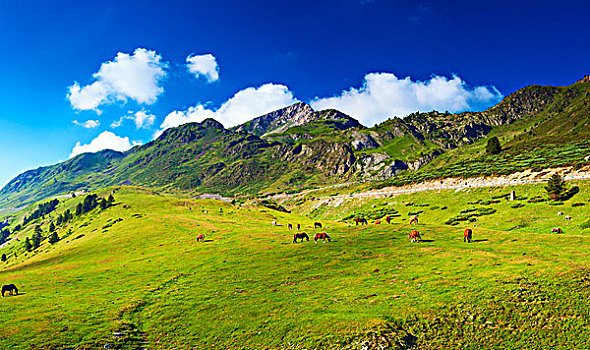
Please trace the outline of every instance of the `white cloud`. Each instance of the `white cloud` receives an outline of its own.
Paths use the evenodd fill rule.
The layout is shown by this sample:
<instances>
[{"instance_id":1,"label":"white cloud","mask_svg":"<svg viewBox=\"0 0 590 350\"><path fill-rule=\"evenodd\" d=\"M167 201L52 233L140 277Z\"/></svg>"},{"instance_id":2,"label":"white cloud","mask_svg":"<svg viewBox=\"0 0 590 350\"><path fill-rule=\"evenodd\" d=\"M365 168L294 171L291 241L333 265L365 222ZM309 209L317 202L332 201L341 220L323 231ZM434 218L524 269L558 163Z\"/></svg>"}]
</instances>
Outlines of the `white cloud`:
<instances>
[{"instance_id":1,"label":"white cloud","mask_svg":"<svg viewBox=\"0 0 590 350\"><path fill-rule=\"evenodd\" d=\"M96 152L107 149L123 152L129 149L134 146L140 144L136 142L131 143L128 137L120 137L109 131L105 131L100 134L88 144L81 145L78 141L71 152L70 158L74 157L77 155L88 152Z\"/></svg>"},{"instance_id":2,"label":"white cloud","mask_svg":"<svg viewBox=\"0 0 590 350\"><path fill-rule=\"evenodd\" d=\"M80 122L76 120L73 120L73 123L79 126L90 129L98 127L100 125L100 121L98 120L88 120L84 122Z\"/></svg>"},{"instance_id":3,"label":"white cloud","mask_svg":"<svg viewBox=\"0 0 590 350\"><path fill-rule=\"evenodd\" d=\"M351 88L334 97L322 98L317 97L309 103L313 108L319 110L330 108L337 109L359 120L362 124L370 126L383 121L392 116L404 117L413 112L437 110L442 111L459 112L467 110L480 110L498 103L503 96L496 88L480 86L470 89L463 80L456 75L449 79L443 76L433 76L429 81L412 81L410 77L400 79L390 73L370 73L365 76L363 84L360 88Z\"/></svg>"},{"instance_id":4,"label":"white cloud","mask_svg":"<svg viewBox=\"0 0 590 350\"><path fill-rule=\"evenodd\" d=\"M118 120L111 123L111 127L114 128L121 126L124 120L133 120L135 124L137 129L144 128L146 129L152 126L154 122L156 117L148 112L143 111L139 111L134 113L130 111L130 115L124 116Z\"/></svg>"},{"instance_id":5,"label":"white cloud","mask_svg":"<svg viewBox=\"0 0 590 350\"><path fill-rule=\"evenodd\" d=\"M155 134L157 136L166 129L191 122L200 122L208 118L213 118L222 123L224 126L229 127L241 124L253 118L287 106L297 102L292 93L286 86L272 83L268 83L259 87L249 87L236 93L233 97L221 105L219 109L215 110L207 108L205 105L201 104L191 107L183 111L175 111L169 114L161 125L161 130Z\"/></svg>"},{"instance_id":6,"label":"white cloud","mask_svg":"<svg viewBox=\"0 0 590 350\"><path fill-rule=\"evenodd\" d=\"M92 75L95 80L92 84L81 86L77 81L70 86L67 96L73 108L77 110L94 110L100 113L99 106L117 101L125 102L130 99L142 104L152 104L164 90L160 85L161 81L167 75L166 70L168 66L156 52L142 48L137 48L132 55L125 53L119 52L114 60L103 63L98 72Z\"/></svg>"},{"instance_id":7,"label":"white cloud","mask_svg":"<svg viewBox=\"0 0 590 350\"><path fill-rule=\"evenodd\" d=\"M201 76L205 77L208 82L213 82L219 80L219 68L216 59L213 55L209 54L193 56L188 56L186 60L188 69L197 79Z\"/></svg>"}]
</instances>

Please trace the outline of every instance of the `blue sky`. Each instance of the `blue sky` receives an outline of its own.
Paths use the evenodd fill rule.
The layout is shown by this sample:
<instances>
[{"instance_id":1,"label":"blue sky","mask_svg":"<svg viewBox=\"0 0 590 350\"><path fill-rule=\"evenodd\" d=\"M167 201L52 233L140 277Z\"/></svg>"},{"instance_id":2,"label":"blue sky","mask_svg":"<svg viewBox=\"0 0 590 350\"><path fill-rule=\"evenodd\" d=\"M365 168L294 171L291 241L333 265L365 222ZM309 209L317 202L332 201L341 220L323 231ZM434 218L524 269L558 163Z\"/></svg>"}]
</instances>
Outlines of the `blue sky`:
<instances>
[{"instance_id":1,"label":"blue sky","mask_svg":"<svg viewBox=\"0 0 590 350\"><path fill-rule=\"evenodd\" d=\"M501 97L529 84L568 85L590 72L590 36L589 5L584 1L462 1L327 0L319 1L170 1L25 1L0 3L0 80L0 187L24 170L69 159L75 153L106 147L125 149L134 144L149 142L164 128L211 116L230 126L295 101L309 102L316 108L339 108L369 126L390 116L401 116L417 110L448 110L483 109L496 103Z\"/></svg>"}]
</instances>

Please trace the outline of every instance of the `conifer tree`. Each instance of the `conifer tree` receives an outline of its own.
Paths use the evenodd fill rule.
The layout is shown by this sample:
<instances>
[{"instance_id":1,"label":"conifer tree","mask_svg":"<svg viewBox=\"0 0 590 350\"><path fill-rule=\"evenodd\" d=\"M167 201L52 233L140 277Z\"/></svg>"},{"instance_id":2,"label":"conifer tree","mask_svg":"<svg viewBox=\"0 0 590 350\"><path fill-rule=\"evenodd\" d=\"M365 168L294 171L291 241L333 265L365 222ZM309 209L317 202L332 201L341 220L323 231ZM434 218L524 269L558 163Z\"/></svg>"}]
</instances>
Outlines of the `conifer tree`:
<instances>
[{"instance_id":1,"label":"conifer tree","mask_svg":"<svg viewBox=\"0 0 590 350\"><path fill-rule=\"evenodd\" d=\"M55 226L53 222L51 222L49 226L49 232L54 232L55 230Z\"/></svg>"},{"instance_id":2,"label":"conifer tree","mask_svg":"<svg viewBox=\"0 0 590 350\"><path fill-rule=\"evenodd\" d=\"M494 136L495 137L490 138L488 141L486 148L486 153L491 155L500 153L501 151L501 147L500 142L498 138Z\"/></svg>"},{"instance_id":3,"label":"conifer tree","mask_svg":"<svg viewBox=\"0 0 590 350\"><path fill-rule=\"evenodd\" d=\"M565 182L558 174L553 174L550 178L545 188L545 189L552 200L561 200L566 191Z\"/></svg>"},{"instance_id":4,"label":"conifer tree","mask_svg":"<svg viewBox=\"0 0 590 350\"><path fill-rule=\"evenodd\" d=\"M52 244L57 243L59 241L59 237L56 231L52 231L54 232L50 235L48 242Z\"/></svg>"},{"instance_id":5,"label":"conifer tree","mask_svg":"<svg viewBox=\"0 0 590 350\"><path fill-rule=\"evenodd\" d=\"M6 254L3 253L1 257L1 261L4 262L8 261L7 260Z\"/></svg>"},{"instance_id":6,"label":"conifer tree","mask_svg":"<svg viewBox=\"0 0 590 350\"><path fill-rule=\"evenodd\" d=\"M27 236L24 244L25 249L30 252L32 249L32 245L28 237Z\"/></svg>"}]
</instances>

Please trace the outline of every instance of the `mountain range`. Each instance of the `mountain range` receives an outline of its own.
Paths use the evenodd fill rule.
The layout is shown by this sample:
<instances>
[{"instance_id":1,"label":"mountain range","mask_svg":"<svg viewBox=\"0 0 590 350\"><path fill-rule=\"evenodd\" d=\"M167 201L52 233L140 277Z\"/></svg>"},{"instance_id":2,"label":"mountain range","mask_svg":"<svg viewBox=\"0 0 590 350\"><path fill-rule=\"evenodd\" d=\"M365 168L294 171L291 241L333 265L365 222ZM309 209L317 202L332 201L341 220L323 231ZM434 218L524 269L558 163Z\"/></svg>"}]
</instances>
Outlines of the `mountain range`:
<instances>
[{"instance_id":1,"label":"mountain range","mask_svg":"<svg viewBox=\"0 0 590 350\"><path fill-rule=\"evenodd\" d=\"M361 180L388 181L403 173L406 179L425 171L466 161L474 161L485 155L484 144L489 136L499 137L502 142L505 156L513 152L523 155L539 148L574 144L580 155L587 151L583 144L590 134L590 82L583 79L575 84L559 87L533 85L521 89L504 98L499 104L484 111L453 114L445 112L414 113L404 118L391 118L373 127L365 127L352 117L336 110L315 111L307 104L301 102L255 118L244 124L228 129L212 118L199 123L190 123L164 131L157 139L125 152L106 150L95 153L84 153L62 163L24 172L8 183L0 192L0 208L21 206L44 198L82 190L89 191L106 186L126 184L147 187L160 191L190 195L217 193L225 195L242 195L273 192L294 192L305 188Z\"/></svg>"}]
</instances>

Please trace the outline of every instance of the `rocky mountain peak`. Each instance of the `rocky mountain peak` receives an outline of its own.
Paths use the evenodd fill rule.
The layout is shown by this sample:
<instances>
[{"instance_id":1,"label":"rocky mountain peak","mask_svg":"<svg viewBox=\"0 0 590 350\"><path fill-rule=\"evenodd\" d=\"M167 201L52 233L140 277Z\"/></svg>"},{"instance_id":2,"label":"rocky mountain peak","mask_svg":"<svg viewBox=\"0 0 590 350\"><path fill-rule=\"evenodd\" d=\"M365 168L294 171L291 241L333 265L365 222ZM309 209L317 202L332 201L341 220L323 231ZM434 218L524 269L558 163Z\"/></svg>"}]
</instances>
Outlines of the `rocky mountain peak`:
<instances>
[{"instance_id":1,"label":"rocky mountain peak","mask_svg":"<svg viewBox=\"0 0 590 350\"><path fill-rule=\"evenodd\" d=\"M265 114L235 128L236 132L246 131L255 135L260 136L270 133L279 133L285 131L290 127L303 124L312 120L314 111L312 107L303 102L299 102L287 107Z\"/></svg>"}]
</instances>

